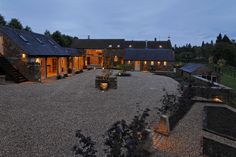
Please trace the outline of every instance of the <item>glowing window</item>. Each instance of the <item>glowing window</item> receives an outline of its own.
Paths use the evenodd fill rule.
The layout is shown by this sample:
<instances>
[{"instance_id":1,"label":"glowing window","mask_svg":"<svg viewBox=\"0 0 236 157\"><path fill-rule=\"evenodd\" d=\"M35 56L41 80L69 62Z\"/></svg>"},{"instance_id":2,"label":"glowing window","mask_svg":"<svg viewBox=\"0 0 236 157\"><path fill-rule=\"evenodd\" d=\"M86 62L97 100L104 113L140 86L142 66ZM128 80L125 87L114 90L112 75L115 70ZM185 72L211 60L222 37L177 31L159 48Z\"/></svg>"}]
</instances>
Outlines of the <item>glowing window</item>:
<instances>
[{"instance_id":1,"label":"glowing window","mask_svg":"<svg viewBox=\"0 0 236 157\"><path fill-rule=\"evenodd\" d=\"M159 45L159 48L162 48L162 45Z\"/></svg>"},{"instance_id":2,"label":"glowing window","mask_svg":"<svg viewBox=\"0 0 236 157\"><path fill-rule=\"evenodd\" d=\"M128 63L129 64L132 62L129 60Z\"/></svg>"},{"instance_id":3,"label":"glowing window","mask_svg":"<svg viewBox=\"0 0 236 157\"><path fill-rule=\"evenodd\" d=\"M116 56L114 56L114 62L117 62L118 61L118 57Z\"/></svg>"},{"instance_id":4,"label":"glowing window","mask_svg":"<svg viewBox=\"0 0 236 157\"><path fill-rule=\"evenodd\" d=\"M157 65L160 65L160 61L156 62L159 64Z\"/></svg>"},{"instance_id":5,"label":"glowing window","mask_svg":"<svg viewBox=\"0 0 236 157\"><path fill-rule=\"evenodd\" d=\"M118 48L120 48L120 45L117 45Z\"/></svg>"},{"instance_id":6,"label":"glowing window","mask_svg":"<svg viewBox=\"0 0 236 157\"><path fill-rule=\"evenodd\" d=\"M129 48L132 48L132 45L129 45Z\"/></svg>"},{"instance_id":7,"label":"glowing window","mask_svg":"<svg viewBox=\"0 0 236 157\"><path fill-rule=\"evenodd\" d=\"M111 45L107 46L110 48L113 46Z\"/></svg>"},{"instance_id":8,"label":"glowing window","mask_svg":"<svg viewBox=\"0 0 236 157\"><path fill-rule=\"evenodd\" d=\"M147 61L144 61L145 66L147 63Z\"/></svg>"}]
</instances>

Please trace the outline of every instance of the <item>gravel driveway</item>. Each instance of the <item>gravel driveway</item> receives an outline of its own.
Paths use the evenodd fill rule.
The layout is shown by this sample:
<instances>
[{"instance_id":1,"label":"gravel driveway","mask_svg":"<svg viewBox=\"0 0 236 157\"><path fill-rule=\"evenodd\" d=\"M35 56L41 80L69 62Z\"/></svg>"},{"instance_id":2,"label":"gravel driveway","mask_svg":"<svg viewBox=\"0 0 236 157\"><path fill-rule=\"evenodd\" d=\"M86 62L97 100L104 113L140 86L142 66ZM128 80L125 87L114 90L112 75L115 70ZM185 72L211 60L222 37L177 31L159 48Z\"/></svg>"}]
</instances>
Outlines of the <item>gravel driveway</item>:
<instances>
[{"instance_id":1,"label":"gravel driveway","mask_svg":"<svg viewBox=\"0 0 236 157\"><path fill-rule=\"evenodd\" d=\"M48 83L26 83L18 84L0 85L0 156L9 157L56 156L56 157L67 156L72 156L71 149L75 142L75 131L80 128L83 133L92 137L97 143L97 148L101 151L102 136L109 126L114 122L122 119L131 120L136 113L138 106L143 109L147 107L151 109L160 105L160 99L164 93L163 88L171 92L176 92L178 83L170 78L162 76L154 75L149 73L133 72L131 77L118 78L118 90L110 90L106 92L102 92L94 88L94 83L95 75L100 73L99 69L95 71L91 70L69 78ZM99 156L102 156L100 152Z\"/></svg>"}]
</instances>

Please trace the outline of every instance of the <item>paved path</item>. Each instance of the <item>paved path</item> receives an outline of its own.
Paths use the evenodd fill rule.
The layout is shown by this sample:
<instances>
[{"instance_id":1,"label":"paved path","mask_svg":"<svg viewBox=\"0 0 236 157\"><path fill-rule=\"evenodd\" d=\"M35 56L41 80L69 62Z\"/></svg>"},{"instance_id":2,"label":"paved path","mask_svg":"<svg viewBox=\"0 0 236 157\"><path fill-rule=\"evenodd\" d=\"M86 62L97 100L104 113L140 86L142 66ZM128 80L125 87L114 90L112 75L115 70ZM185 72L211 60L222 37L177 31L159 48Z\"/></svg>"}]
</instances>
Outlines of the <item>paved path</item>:
<instances>
[{"instance_id":1,"label":"paved path","mask_svg":"<svg viewBox=\"0 0 236 157\"><path fill-rule=\"evenodd\" d=\"M75 142L75 130L82 129L83 133L92 137L97 143L97 148L101 150L102 136L109 126L116 121L122 119L131 120L136 113L138 106L143 109L147 107L151 109L160 105L160 100L163 94L163 88L170 92L176 92L178 83L170 78L144 73L134 72L131 77L121 78L118 79L118 90L110 90L106 92L102 92L94 88L94 83L95 75L101 72L91 70L75 76L65 79L43 84L39 83L28 83L4 85L0 85L0 157L36 157L53 156L57 157L66 156L72 156L71 149ZM99 156L102 156L100 152Z\"/></svg>"}]
</instances>

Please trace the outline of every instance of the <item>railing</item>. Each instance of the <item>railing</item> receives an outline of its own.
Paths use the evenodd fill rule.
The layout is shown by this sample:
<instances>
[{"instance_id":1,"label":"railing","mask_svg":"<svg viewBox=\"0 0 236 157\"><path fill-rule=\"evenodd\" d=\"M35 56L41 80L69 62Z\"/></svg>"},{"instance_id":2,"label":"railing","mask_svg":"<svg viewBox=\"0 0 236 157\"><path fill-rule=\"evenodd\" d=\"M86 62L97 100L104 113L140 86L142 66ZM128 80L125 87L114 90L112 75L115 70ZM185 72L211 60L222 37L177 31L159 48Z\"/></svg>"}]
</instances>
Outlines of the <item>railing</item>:
<instances>
[{"instance_id":1,"label":"railing","mask_svg":"<svg viewBox=\"0 0 236 157\"><path fill-rule=\"evenodd\" d=\"M36 81L36 82L40 81L40 77L41 73L40 72L40 64L37 63L25 62L20 59L16 57L5 57L11 64L14 68L18 70L24 77L31 81Z\"/></svg>"}]
</instances>

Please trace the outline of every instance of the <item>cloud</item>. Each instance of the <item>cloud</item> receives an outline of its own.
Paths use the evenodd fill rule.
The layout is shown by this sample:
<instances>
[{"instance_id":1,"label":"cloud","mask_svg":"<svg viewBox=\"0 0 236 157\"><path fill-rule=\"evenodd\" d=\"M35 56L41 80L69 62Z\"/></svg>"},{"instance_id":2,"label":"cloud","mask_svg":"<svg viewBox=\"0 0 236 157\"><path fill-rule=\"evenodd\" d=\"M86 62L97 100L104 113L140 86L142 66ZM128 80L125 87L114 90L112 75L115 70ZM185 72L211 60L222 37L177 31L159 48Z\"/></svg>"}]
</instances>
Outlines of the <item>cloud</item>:
<instances>
[{"instance_id":1,"label":"cloud","mask_svg":"<svg viewBox=\"0 0 236 157\"><path fill-rule=\"evenodd\" d=\"M216 36L219 32L226 33L230 36L236 37L235 30L236 22L235 18L236 12L236 2L232 0L225 1L221 0L217 0L213 1L205 0L192 1L188 0L149 0L145 1L141 0L121 0L117 1L105 0L44 0L39 1L33 0L22 0L18 1L8 0L1 0L0 6L2 13L8 20L11 18L16 17L21 20L23 24L31 26L34 31L43 33L47 28L51 31L59 30L64 33L85 38L89 35L94 38L115 38L138 39L149 40L155 37L165 40L170 35L173 43L179 45L191 42L194 44L201 44L202 40L214 40Z\"/></svg>"}]
</instances>

